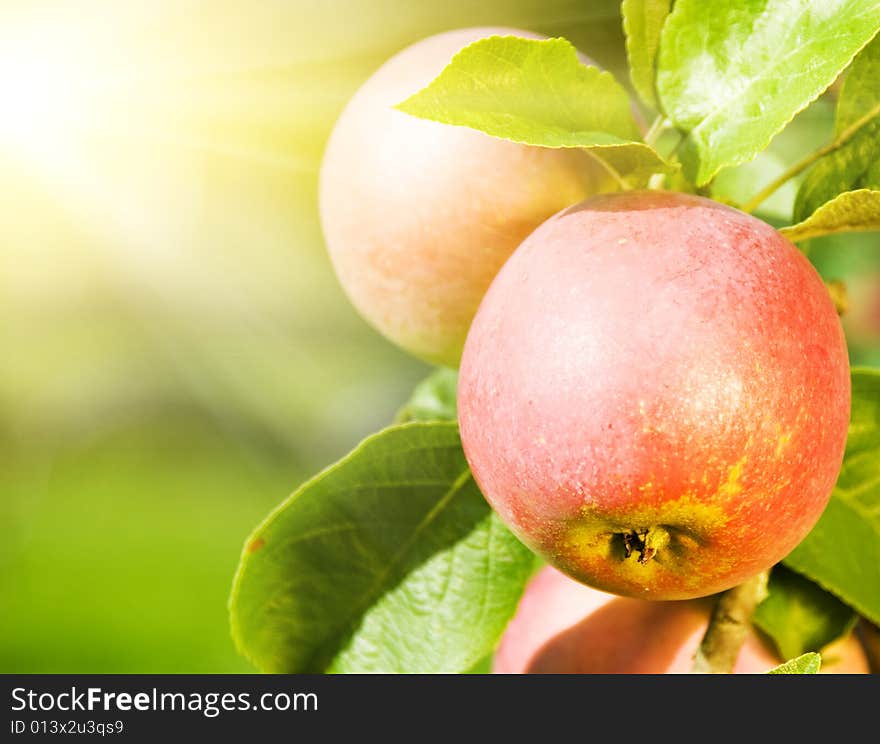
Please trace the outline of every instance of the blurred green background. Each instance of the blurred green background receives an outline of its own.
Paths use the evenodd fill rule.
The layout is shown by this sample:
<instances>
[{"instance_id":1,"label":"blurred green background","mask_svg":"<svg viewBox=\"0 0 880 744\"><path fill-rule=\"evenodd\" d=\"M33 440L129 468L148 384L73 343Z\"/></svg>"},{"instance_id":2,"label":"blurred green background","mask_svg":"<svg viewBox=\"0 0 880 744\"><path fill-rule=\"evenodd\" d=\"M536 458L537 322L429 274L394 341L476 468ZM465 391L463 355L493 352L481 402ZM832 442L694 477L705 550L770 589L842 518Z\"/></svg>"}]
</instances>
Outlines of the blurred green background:
<instances>
[{"instance_id":1,"label":"blurred green background","mask_svg":"<svg viewBox=\"0 0 880 744\"><path fill-rule=\"evenodd\" d=\"M197 0L0 0L0 464L0 672L249 672L229 640L225 601L245 535L303 479L345 453L364 435L385 425L427 368L393 348L358 319L333 278L317 221L316 184L323 144L346 99L384 59L413 41L439 31L470 25L509 25L567 37L624 81L623 48L617 1L555 0L420 3L386 0L279 1ZM816 241L812 257L825 276L848 281L854 310L845 320L854 362L880 363L880 246L876 234ZM755 162L718 179L725 195L752 194L779 169L828 138L833 101L815 104ZM793 186L768 205L768 218L786 214Z\"/></svg>"}]
</instances>

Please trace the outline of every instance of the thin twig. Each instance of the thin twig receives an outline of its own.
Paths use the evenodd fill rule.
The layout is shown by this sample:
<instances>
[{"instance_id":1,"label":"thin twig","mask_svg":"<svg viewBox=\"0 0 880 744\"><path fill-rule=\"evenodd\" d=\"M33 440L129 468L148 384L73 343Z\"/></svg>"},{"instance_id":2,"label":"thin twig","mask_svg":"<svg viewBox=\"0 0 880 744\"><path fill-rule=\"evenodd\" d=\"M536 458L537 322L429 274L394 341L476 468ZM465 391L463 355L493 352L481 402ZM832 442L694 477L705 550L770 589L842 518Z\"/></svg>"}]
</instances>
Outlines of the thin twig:
<instances>
[{"instance_id":1,"label":"thin twig","mask_svg":"<svg viewBox=\"0 0 880 744\"><path fill-rule=\"evenodd\" d=\"M777 178L741 207L743 212L751 213L790 179L798 175L819 159L835 151L844 145L850 140L865 126L880 114L880 102L864 115L848 127L830 143L815 151L791 166Z\"/></svg>"},{"instance_id":2,"label":"thin twig","mask_svg":"<svg viewBox=\"0 0 880 744\"><path fill-rule=\"evenodd\" d=\"M644 142L653 147L655 146L658 139L669 123L669 121L664 115L660 114L654 119L644 137Z\"/></svg>"},{"instance_id":3,"label":"thin twig","mask_svg":"<svg viewBox=\"0 0 880 744\"><path fill-rule=\"evenodd\" d=\"M732 672L742 646L749 631L752 614L759 603L766 597L768 573L765 571L724 593L720 596L714 609L707 629L696 655L692 672L707 674L728 674Z\"/></svg>"}]
</instances>

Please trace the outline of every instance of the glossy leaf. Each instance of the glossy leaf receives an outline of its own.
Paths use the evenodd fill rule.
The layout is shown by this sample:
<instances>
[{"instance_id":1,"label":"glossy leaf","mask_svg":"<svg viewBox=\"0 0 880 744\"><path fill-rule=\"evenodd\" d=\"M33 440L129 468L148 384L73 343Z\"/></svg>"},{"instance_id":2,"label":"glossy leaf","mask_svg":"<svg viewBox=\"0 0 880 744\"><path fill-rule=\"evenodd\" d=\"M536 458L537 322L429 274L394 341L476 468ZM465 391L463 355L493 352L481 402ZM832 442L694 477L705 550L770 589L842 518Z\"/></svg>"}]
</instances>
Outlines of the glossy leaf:
<instances>
[{"instance_id":1,"label":"glossy leaf","mask_svg":"<svg viewBox=\"0 0 880 744\"><path fill-rule=\"evenodd\" d=\"M477 41L461 50L433 82L397 107L405 113L443 123L473 128L493 136L528 145L558 148L586 148L609 164L623 177L639 172L638 180L647 180L641 174L675 170L654 149L637 140L639 135L626 92L609 73L581 63L573 46L564 39L535 40L497 36Z\"/></svg>"},{"instance_id":2,"label":"glossy leaf","mask_svg":"<svg viewBox=\"0 0 880 744\"><path fill-rule=\"evenodd\" d=\"M658 108L655 86L656 66L655 64L663 25L671 9L672 0L623 0L621 7L631 79L633 86L644 102L654 109Z\"/></svg>"},{"instance_id":3,"label":"glossy leaf","mask_svg":"<svg viewBox=\"0 0 880 744\"><path fill-rule=\"evenodd\" d=\"M709 182L721 168L746 162L766 147L774 136L836 79L880 28L880 0L718 0L708 9L705 0L677 0L664 26L658 56L657 88L662 107L675 125L688 134L680 151L686 172L699 186Z\"/></svg>"},{"instance_id":4,"label":"glossy leaf","mask_svg":"<svg viewBox=\"0 0 880 744\"><path fill-rule=\"evenodd\" d=\"M236 577L230 604L233 637L240 650L261 670L272 672L465 672L490 652L513 613L533 565L533 555L505 529L484 500L468 470L454 422L434 422L397 425L367 439L349 455L302 486L261 524L248 539Z\"/></svg>"},{"instance_id":5,"label":"glossy leaf","mask_svg":"<svg viewBox=\"0 0 880 744\"><path fill-rule=\"evenodd\" d=\"M835 119L835 138L839 138L860 125L853 135L838 149L822 158L809 172L800 186L794 208L794 219L799 222L804 221L823 205L845 192L861 189L880 190L880 38L873 41L858 55L847 74L839 96Z\"/></svg>"},{"instance_id":6,"label":"glossy leaf","mask_svg":"<svg viewBox=\"0 0 880 744\"><path fill-rule=\"evenodd\" d=\"M860 190L845 192L825 203L803 221L794 226L782 228L780 232L792 241L800 241L833 233L863 231L880 231L880 190L860 189Z\"/></svg>"}]
</instances>

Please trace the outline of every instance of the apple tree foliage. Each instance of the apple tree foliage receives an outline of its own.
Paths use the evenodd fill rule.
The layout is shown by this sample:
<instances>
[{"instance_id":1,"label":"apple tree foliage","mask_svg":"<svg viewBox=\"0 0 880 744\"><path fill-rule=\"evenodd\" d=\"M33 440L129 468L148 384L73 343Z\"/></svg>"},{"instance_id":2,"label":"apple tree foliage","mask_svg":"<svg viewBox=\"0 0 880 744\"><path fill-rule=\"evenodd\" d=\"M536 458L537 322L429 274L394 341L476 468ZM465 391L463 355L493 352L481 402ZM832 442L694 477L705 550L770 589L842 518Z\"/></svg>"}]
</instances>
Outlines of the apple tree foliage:
<instances>
[{"instance_id":1,"label":"apple tree foliage","mask_svg":"<svg viewBox=\"0 0 880 744\"><path fill-rule=\"evenodd\" d=\"M655 122L643 138L626 88L608 72L582 65L569 41L490 37L459 51L433 83L398 106L405 113L533 146L586 149L623 188L657 186L710 194L716 177L756 157L791 120L841 77L832 140L781 175L778 185L805 171L785 233L794 242L836 232L880 229L880 0L719 0L709 13L701 0L623 0L622 12L632 88ZM259 669L271 672L465 672L491 653L513 612L537 561L506 529L485 502L468 470L455 423L455 373L441 368L419 386L390 427L366 439L348 455L301 486L257 527L246 541L230 599L232 633L237 646ZM821 663L816 651L851 628L858 614L880 625L880 370L852 370L852 416L843 468L827 509L814 529L772 574L768 595L752 619L789 661L773 673L815 673ZM769 192L738 206L759 210Z\"/></svg>"}]
</instances>

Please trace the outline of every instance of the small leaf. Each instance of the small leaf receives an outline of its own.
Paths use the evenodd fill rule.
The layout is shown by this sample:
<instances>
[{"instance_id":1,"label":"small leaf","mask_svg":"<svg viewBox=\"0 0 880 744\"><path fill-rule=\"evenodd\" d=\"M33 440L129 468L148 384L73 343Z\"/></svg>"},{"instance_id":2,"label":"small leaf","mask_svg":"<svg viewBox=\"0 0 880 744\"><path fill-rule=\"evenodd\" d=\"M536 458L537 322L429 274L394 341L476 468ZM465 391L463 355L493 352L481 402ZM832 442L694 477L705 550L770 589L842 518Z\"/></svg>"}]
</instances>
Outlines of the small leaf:
<instances>
[{"instance_id":1,"label":"small leaf","mask_svg":"<svg viewBox=\"0 0 880 744\"><path fill-rule=\"evenodd\" d=\"M662 30L658 59L657 88L662 106L675 125L687 133L680 154L687 174L699 185L707 184L721 168L746 162L766 147L774 136L836 79L859 51L880 29L880 0L724 0L712 3L709 13L705 0L677 0Z\"/></svg>"},{"instance_id":2,"label":"small leaf","mask_svg":"<svg viewBox=\"0 0 880 744\"><path fill-rule=\"evenodd\" d=\"M457 420L457 387L458 375L457 371L447 368L439 368L416 386L409 400L398 413L395 419L395 423L403 423L411 421Z\"/></svg>"},{"instance_id":3,"label":"small leaf","mask_svg":"<svg viewBox=\"0 0 880 744\"><path fill-rule=\"evenodd\" d=\"M454 422L417 423L392 427L363 441L352 453L302 486L258 527L247 542L234 583L230 604L232 631L237 646L259 669L270 672L465 672L491 651L516 607L533 565L533 556L502 525L478 491L466 463Z\"/></svg>"},{"instance_id":4,"label":"small leaf","mask_svg":"<svg viewBox=\"0 0 880 744\"><path fill-rule=\"evenodd\" d=\"M817 653L808 653L788 661L770 670L767 674L817 674L821 667L821 656Z\"/></svg>"},{"instance_id":5,"label":"small leaf","mask_svg":"<svg viewBox=\"0 0 880 744\"><path fill-rule=\"evenodd\" d=\"M843 466L829 504L816 526L783 563L814 581L873 622L880 623L880 371L863 369L852 371L852 415Z\"/></svg>"},{"instance_id":6,"label":"small leaf","mask_svg":"<svg viewBox=\"0 0 880 744\"><path fill-rule=\"evenodd\" d=\"M655 65L662 27L671 9L672 0L623 0L621 8L631 80L635 89L645 103L655 109L658 108L655 86L656 69Z\"/></svg>"},{"instance_id":7,"label":"small leaf","mask_svg":"<svg viewBox=\"0 0 880 744\"><path fill-rule=\"evenodd\" d=\"M770 577L767 598L757 607L753 617L753 623L771 638L782 658L790 658L812 651L818 651L851 630L856 620L854 611L814 583L782 566L776 566Z\"/></svg>"},{"instance_id":8,"label":"small leaf","mask_svg":"<svg viewBox=\"0 0 880 744\"><path fill-rule=\"evenodd\" d=\"M862 50L853 63L845 78L838 101L835 119L835 139L862 122L861 128L838 149L820 159L807 175L799 188L794 209L794 220L803 221L823 205L842 193L863 188L880 190L880 95L880 37Z\"/></svg>"},{"instance_id":9,"label":"small leaf","mask_svg":"<svg viewBox=\"0 0 880 744\"><path fill-rule=\"evenodd\" d=\"M647 180L644 173L671 172L676 168L662 159L653 148L636 140L639 135L626 92L609 73L581 64L573 46L564 39L535 40L495 36L475 42L458 52L439 76L424 89L397 106L411 115L447 124L470 127L493 136L528 145L556 148L587 148L623 176L638 172L637 180Z\"/></svg>"},{"instance_id":10,"label":"small leaf","mask_svg":"<svg viewBox=\"0 0 880 744\"><path fill-rule=\"evenodd\" d=\"M779 231L791 241L800 241L833 233L863 231L880 231L880 190L860 189L855 191L844 192L822 205L806 219L794 226L783 228Z\"/></svg>"}]
</instances>

